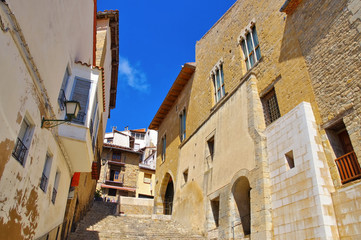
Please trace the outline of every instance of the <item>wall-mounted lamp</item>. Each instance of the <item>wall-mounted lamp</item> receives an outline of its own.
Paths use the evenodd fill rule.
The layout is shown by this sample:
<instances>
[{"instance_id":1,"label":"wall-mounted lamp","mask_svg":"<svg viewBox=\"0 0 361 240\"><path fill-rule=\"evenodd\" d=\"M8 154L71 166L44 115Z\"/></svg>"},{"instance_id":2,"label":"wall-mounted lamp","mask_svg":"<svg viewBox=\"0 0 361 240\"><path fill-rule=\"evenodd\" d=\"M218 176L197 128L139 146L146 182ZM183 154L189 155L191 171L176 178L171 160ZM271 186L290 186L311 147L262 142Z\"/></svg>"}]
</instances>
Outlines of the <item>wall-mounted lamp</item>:
<instances>
[{"instance_id":1,"label":"wall-mounted lamp","mask_svg":"<svg viewBox=\"0 0 361 240\"><path fill-rule=\"evenodd\" d=\"M81 109L80 104L78 101L65 101L66 117L64 120L60 120L56 119L53 120L49 119L42 119L41 128L51 128L57 126L66 122L70 122L73 118L76 118L80 109Z\"/></svg>"},{"instance_id":2,"label":"wall-mounted lamp","mask_svg":"<svg viewBox=\"0 0 361 240\"><path fill-rule=\"evenodd\" d=\"M104 166L105 165L107 160L105 159L100 160L102 161L101 165Z\"/></svg>"}]
</instances>

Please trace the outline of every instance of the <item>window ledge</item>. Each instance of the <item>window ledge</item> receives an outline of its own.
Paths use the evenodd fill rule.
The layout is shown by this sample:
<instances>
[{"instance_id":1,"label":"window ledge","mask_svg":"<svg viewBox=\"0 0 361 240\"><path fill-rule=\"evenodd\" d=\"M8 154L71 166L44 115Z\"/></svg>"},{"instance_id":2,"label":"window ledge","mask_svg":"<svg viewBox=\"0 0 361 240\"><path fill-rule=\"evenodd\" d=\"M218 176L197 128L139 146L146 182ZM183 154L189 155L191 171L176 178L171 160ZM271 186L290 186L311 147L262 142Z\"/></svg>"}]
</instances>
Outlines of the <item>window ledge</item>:
<instances>
[{"instance_id":1,"label":"window ledge","mask_svg":"<svg viewBox=\"0 0 361 240\"><path fill-rule=\"evenodd\" d=\"M210 112L212 112L224 103L227 98L229 94L227 91L224 96L210 109Z\"/></svg>"}]
</instances>

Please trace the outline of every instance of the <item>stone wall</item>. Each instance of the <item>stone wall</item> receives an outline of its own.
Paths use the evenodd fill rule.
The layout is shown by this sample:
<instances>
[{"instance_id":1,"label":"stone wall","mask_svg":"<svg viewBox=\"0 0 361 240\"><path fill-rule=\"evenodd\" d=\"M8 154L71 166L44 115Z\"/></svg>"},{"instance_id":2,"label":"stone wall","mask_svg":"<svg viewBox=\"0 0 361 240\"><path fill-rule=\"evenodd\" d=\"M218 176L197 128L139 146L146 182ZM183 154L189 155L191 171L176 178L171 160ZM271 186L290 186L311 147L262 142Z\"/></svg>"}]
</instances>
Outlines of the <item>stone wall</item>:
<instances>
[{"instance_id":1,"label":"stone wall","mask_svg":"<svg viewBox=\"0 0 361 240\"><path fill-rule=\"evenodd\" d=\"M332 202L331 193L334 190L325 157L322 151L322 147L319 134L318 134L313 113L310 104L306 103L301 104L269 126L265 132L267 139L267 148L269 159L271 184L272 212L274 235L276 239L292 239L294 235L301 239L305 239L318 236L321 239L338 239L338 234L335 215Z\"/></svg>"},{"instance_id":2,"label":"stone wall","mask_svg":"<svg viewBox=\"0 0 361 240\"><path fill-rule=\"evenodd\" d=\"M121 197L119 198L120 208L120 212L121 214L125 214L127 216L139 216L137 217L151 216L153 212L154 199L133 198L129 197Z\"/></svg>"}]
</instances>

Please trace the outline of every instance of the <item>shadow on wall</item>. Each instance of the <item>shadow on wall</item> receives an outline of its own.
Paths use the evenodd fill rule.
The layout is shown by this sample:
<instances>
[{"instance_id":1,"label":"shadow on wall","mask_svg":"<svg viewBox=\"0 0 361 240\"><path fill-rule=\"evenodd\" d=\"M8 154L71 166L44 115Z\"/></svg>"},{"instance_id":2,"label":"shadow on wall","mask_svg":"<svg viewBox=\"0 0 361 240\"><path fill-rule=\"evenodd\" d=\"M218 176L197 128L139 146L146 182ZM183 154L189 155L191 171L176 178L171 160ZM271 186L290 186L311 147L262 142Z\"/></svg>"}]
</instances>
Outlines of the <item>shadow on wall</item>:
<instances>
[{"instance_id":1,"label":"shadow on wall","mask_svg":"<svg viewBox=\"0 0 361 240\"><path fill-rule=\"evenodd\" d=\"M99 232L93 230L93 226L95 225L104 219L109 216L116 215L117 203L112 203L99 201L95 201L91 209L81 221L74 233L73 231L69 235L69 240L86 239L91 239L98 240L100 239L99 234Z\"/></svg>"},{"instance_id":2,"label":"shadow on wall","mask_svg":"<svg viewBox=\"0 0 361 240\"><path fill-rule=\"evenodd\" d=\"M281 50L279 60L279 62L282 62L303 56L308 56L316 45L318 45L322 39L326 37L330 29L338 17L346 6L347 2L346 0L326 0L324 1L302 1L293 13L284 18L286 23L282 39Z\"/></svg>"}]
</instances>

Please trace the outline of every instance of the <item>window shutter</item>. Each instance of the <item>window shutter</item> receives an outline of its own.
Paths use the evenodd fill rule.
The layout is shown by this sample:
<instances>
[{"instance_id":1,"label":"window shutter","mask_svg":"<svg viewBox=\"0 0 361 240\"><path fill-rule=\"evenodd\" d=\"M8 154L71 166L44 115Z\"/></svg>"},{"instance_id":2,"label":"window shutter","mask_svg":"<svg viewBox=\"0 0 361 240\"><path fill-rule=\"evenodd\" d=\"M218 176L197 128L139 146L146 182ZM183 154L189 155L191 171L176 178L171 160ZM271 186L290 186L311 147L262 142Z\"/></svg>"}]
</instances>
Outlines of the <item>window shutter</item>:
<instances>
[{"instance_id":1,"label":"window shutter","mask_svg":"<svg viewBox=\"0 0 361 240\"><path fill-rule=\"evenodd\" d=\"M77 119L74 119L75 122L83 123L85 122L85 118L87 111L88 102L89 98L89 92L91 84L91 82L89 81L78 79L76 79L72 97L72 100L77 101L80 103L81 108L78 114L78 115Z\"/></svg>"}]
</instances>

